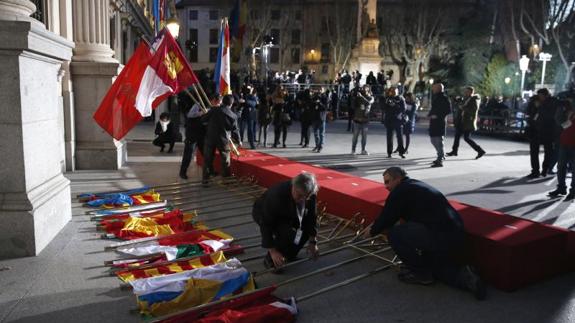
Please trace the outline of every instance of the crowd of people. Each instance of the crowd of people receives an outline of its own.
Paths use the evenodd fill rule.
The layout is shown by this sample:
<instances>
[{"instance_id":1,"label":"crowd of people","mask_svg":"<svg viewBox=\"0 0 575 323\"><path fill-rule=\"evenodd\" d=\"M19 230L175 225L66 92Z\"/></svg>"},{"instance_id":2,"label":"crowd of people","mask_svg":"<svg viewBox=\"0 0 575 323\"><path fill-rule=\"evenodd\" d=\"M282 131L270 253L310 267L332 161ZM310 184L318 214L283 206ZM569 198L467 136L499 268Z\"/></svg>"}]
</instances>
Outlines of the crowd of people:
<instances>
[{"instance_id":1,"label":"crowd of people","mask_svg":"<svg viewBox=\"0 0 575 323\"><path fill-rule=\"evenodd\" d=\"M218 149L229 159L228 145L231 137L239 144L251 149L264 148L286 148L289 128L299 123L299 145L303 148L311 147L313 152L321 153L326 144L326 123L337 116L338 100L345 99L346 115L348 119L348 131L352 133L350 144L350 154L368 155L368 130L370 121L381 121L386 127L386 149L388 159L397 153L400 158L406 158L420 107L419 99L412 93L401 94L401 89L395 86L386 87L384 93L378 93L379 85L387 80L383 72L367 75L370 82L360 86L361 75L357 71L350 74L344 71L336 81L340 83L336 88L303 86L288 91L282 79L267 86L261 83L245 84L225 100L229 105L223 116L216 118L217 131L210 130L207 117L197 104L187 104L182 107L186 115L186 134L184 154L179 177L187 178L186 173L195 147L204 152ZM550 95L548 89L541 89L529 101L525 112L527 125L526 129L530 144L532 172L527 176L531 178L556 174L553 169L557 164L558 187L549 196L566 196L566 200L572 200L575 190L572 183L571 192L567 193L565 178L575 158L571 142L570 127L573 117L571 101L558 99ZM478 128L479 111L482 107L482 100L472 87L464 87L462 97L448 98L442 83L435 83L432 87L431 105L427 113L429 139L437 154L430 167L443 167L446 157L458 157L461 137L476 153L476 159L482 158L487 152L471 137ZM154 144L163 147L169 145L168 153L172 151L175 138L171 137L169 115L163 114L157 124ZM445 152L445 141L448 115L452 115L455 132L450 152ZM309 83L311 75L300 72L293 76L296 83L300 81ZM221 106L223 98L212 94L212 106ZM539 163L539 149L542 144L544 149L543 164ZM273 138L267 139L270 126L273 130ZM209 178L211 170L207 168L205 179ZM374 106L379 114L374 113ZM209 147L203 142L210 142Z\"/></svg>"}]
</instances>

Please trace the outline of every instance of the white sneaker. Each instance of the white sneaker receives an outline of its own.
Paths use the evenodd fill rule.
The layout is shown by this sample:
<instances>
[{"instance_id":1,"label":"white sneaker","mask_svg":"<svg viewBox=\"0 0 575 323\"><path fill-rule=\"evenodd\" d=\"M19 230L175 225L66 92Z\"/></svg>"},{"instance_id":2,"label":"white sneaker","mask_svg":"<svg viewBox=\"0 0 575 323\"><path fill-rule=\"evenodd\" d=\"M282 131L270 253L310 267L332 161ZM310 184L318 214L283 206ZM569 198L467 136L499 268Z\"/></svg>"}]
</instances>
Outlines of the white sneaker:
<instances>
[{"instance_id":1,"label":"white sneaker","mask_svg":"<svg viewBox=\"0 0 575 323\"><path fill-rule=\"evenodd\" d=\"M364 149L361 153L361 155L369 155L369 153L365 150Z\"/></svg>"}]
</instances>

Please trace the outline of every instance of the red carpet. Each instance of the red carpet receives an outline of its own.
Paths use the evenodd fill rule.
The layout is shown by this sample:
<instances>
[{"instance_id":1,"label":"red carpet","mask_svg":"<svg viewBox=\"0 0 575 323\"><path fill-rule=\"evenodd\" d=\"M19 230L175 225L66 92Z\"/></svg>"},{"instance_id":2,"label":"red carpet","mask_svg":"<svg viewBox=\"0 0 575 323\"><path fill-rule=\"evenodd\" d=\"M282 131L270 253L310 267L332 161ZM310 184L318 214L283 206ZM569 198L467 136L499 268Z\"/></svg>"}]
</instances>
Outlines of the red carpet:
<instances>
[{"instance_id":1,"label":"red carpet","mask_svg":"<svg viewBox=\"0 0 575 323\"><path fill-rule=\"evenodd\" d=\"M478 267L482 276L493 286L501 290L512 291L547 278L575 269L575 232L511 216L506 214L460 203L456 201L449 201L463 218L467 235L465 259ZM348 218L359 211L370 223L378 216L387 197L388 193L383 184L331 170L317 167L250 150L244 150L240 158L233 158L232 171L237 177L254 176L260 186L268 187L278 182L287 180L303 171L314 173L319 181L320 189L317 199L326 203L328 212L340 217ZM218 168L220 164L218 157L213 166ZM199 155L198 163L203 162Z\"/></svg>"}]
</instances>

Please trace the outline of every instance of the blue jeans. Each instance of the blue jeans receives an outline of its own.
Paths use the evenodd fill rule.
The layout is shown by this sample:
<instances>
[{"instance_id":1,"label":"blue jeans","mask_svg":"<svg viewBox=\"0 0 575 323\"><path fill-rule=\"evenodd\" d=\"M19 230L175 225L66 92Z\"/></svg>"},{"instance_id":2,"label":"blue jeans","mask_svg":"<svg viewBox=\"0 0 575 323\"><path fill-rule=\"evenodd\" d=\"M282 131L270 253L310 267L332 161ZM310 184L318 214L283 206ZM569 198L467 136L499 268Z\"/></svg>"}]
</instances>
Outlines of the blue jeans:
<instances>
[{"instance_id":1,"label":"blue jeans","mask_svg":"<svg viewBox=\"0 0 575 323\"><path fill-rule=\"evenodd\" d=\"M323 148L324 143L325 131L325 121L314 121L313 126L313 130L314 134L315 144L317 148Z\"/></svg>"},{"instance_id":2,"label":"blue jeans","mask_svg":"<svg viewBox=\"0 0 575 323\"><path fill-rule=\"evenodd\" d=\"M442 163L442 162L444 158L444 136L433 136L435 137L430 137L431 142L435 149L437 153L437 162Z\"/></svg>"},{"instance_id":3,"label":"blue jeans","mask_svg":"<svg viewBox=\"0 0 575 323\"><path fill-rule=\"evenodd\" d=\"M575 161L575 148L561 145L559 148L559 157L557 165L557 178L558 182L557 187L562 190L566 189L566 176L569 166L573 172ZM571 191L575 193L575 178L572 177L571 182Z\"/></svg>"},{"instance_id":4,"label":"blue jeans","mask_svg":"<svg viewBox=\"0 0 575 323\"><path fill-rule=\"evenodd\" d=\"M240 139L243 143L244 135L244 131L247 126L247 138L251 148L255 148L255 130L256 124L255 120L254 120L250 118L241 118L239 123L240 137Z\"/></svg>"},{"instance_id":5,"label":"blue jeans","mask_svg":"<svg viewBox=\"0 0 575 323\"><path fill-rule=\"evenodd\" d=\"M365 150L367 139L368 123L360 123L354 122L353 132L352 143L352 152L355 152L359 135L361 132L361 138L362 136L361 142L362 152L365 151Z\"/></svg>"}]
</instances>

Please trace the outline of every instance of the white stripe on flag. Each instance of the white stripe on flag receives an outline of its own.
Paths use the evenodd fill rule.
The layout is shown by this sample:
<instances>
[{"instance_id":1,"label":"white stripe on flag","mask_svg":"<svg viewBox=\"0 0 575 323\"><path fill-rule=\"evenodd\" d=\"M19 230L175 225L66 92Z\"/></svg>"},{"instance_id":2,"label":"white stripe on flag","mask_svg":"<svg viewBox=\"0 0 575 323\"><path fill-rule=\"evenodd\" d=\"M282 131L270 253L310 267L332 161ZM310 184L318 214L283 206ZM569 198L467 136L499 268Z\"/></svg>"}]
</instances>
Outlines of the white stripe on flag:
<instances>
[{"instance_id":1,"label":"white stripe on flag","mask_svg":"<svg viewBox=\"0 0 575 323\"><path fill-rule=\"evenodd\" d=\"M150 242L133 247L126 247L118 248L117 251L121 253L126 254L137 256L151 255L157 253L164 253L168 260L175 260L178 250L178 248L174 246L169 246L159 245L155 240Z\"/></svg>"},{"instance_id":2,"label":"white stripe on flag","mask_svg":"<svg viewBox=\"0 0 575 323\"><path fill-rule=\"evenodd\" d=\"M230 279L239 277L247 272L246 268L241 267L241 262L235 258L233 258L223 263L219 263L211 266L198 268L178 273L162 276L158 276L140 279L129 282L132 285L134 294L139 296L162 291L176 291L177 286L185 286L185 284L190 278L209 280L222 282ZM182 285L181 282L185 283Z\"/></svg>"},{"instance_id":3,"label":"white stripe on flag","mask_svg":"<svg viewBox=\"0 0 575 323\"><path fill-rule=\"evenodd\" d=\"M149 117L152 113L152 104L155 99L159 97L168 92L172 92L171 88L163 83L162 79L158 77L155 70L151 67L149 65L146 69L137 94L136 99L136 108L140 113L144 117Z\"/></svg>"}]
</instances>

